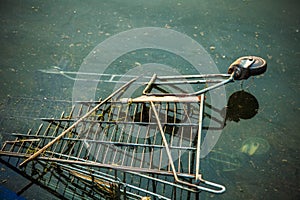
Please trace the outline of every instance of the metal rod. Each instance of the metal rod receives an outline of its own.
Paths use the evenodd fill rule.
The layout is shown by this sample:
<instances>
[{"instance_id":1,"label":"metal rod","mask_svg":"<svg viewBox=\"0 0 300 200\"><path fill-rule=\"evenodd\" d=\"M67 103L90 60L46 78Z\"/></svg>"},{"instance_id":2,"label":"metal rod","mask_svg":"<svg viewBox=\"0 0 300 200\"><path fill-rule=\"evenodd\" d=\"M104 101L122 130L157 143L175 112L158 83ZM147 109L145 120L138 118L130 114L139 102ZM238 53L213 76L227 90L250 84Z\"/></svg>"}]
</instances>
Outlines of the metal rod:
<instances>
[{"instance_id":1,"label":"metal rod","mask_svg":"<svg viewBox=\"0 0 300 200\"><path fill-rule=\"evenodd\" d=\"M156 73L155 75L154 73L151 79L147 84L147 85L143 91L143 94L147 94L150 90L151 91L153 83L154 83L157 77Z\"/></svg>"},{"instance_id":2,"label":"metal rod","mask_svg":"<svg viewBox=\"0 0 300 200\"><path fill-rule=\"evenodd\" d=\"M215 89L224 85L230 82L234 81L234 72L233 72L228 79L223 80L223 81L208 87L201 90L197 91L193 93L171 93L167 95L172 96L179 96L177 97L184 96L197 96L201 94L205 93L211 90ZM148 93L147 96L164 96L167 94L161 93Z\"/></svg>"},{"instance_id":3,"label":"metal rod","mask_svg":"<svg viewBox=\"0 0 300 200\"><path fill-rule=\"evenodd\" d=\"M198 74L194 75L177 75L161 76L156 77L160 80L169 79L167 80L172 79L180 79L197 78L207 78L224 77L230 77L230 74Z\"/></svg>"},{"instance_id":4,"label":"metal rod","mask_svg":"<svg viewBox=\"0 0 300 200\"><path fill-rule=\"evenodd\" d=\"M161 125L159 117L154 104L151 100L151 106L157 122L157 124L161 133L161 134L166 151L171 167L175 180L179 180L178 179L176 171L173 160L169 147L168 143L165 136L162 125Z\"/></svg>"},{"instance_id":5,"label":"metal rod","mask_svg":"<svg viewBox=\"0 0 300 200\"><path fill-rule=\"evenodd\" d=\"M56 67L55 70L38 70L38 71L49 74L56 74L64 76L69 79L74 80L78 80L95 81L100 82L98 81L103 81L103 80L95 79L78 79L71 76L69 75L88 75L89 77L93 76L97 76L110 77L109 80L104 80L105 82L117 82L121 83L118 81L113 81L113 80L115 77L122 78L126 77L131 78L137 78L137 76L133 75L112 74L93 73L91 72L80 72L64 71L62 70L58 67ZM180 79L200 78L207 78L224 77L228 77L231 75L229 74L199 74L195 75L182 75L178 76L179 75L160 76L156 77L161 80ZM142 76L142 78L152 78L149 76Z\"/></svg>"},{"instance_id":6,"label":"metal rod","mask_svg":"<svg viewBox=\"0 0 300 200\"><path fill-rule=\"evenodd\" d=\"M204 94L201 94L200 99L199 117L199 123L198 121L199 126L198 127L197 142L196 159L196 178L195 176L196 181L200 180L201 175L200 172L200 154L201 142L202 126L203 113L204 99Z\"/></svg>"},{"instance_id":7,"label":"metal rod","mask_svg":"<svg viewBox=\"0 0 300 200\"><path fill-rule=\"evenodd\" d=\"M228 83L233 81L234 79L233 77L234 73L232 73L230 77L227 79L221 82L206 88L197 92L189 94L189 95L193 96L194 95L199 95L211 90L215 89Z\"/></svg>"},{"instance_id":8,"label":"metal rod","mask_svg":"<svg viewBox=\"0 0 300 200\"><path fill-rule=\"evenodd\" d=\"M109 100L115 95L127 87L133 82L138 79L136 78L134 78L121 87L110 95L104 100L88 112L69 127L53 140L51 141L46 145L38 151L22 162L19 166L20 167L24 166L25 164L34 159L38 156L44 151L56 142L61 139L64 135L70 131L77 125L82 121L89 116L101 106Z\"/></svg>"},{"instance_id":9,"label":"metal rod","mask_svg":"<svg viewBox=\"0 0 300 200\"><path fill-rule=\"evenodd\" d=\"M154 96L157 94L148 93L145 95L143 95L139 97L133 98L124 98L120 99L122 103L137 103L154 102L173 102L177 103L198 102L199 100L198 96L183 96L184 94L177 96L172 94L168 94L168 95L161 93L156 95L158 95L159 96Z\"/></svg>"},{"instance_id":10,"label":"metal rod","mask_svg":"<svg viewBox=\"0 0 300 200\"><path fill-rule=\"evenodd\" d=\"M225 187L222 185L207 181L201 178L201 174L195 174L198 175L198 179L206 184L220 189L218 190L208 188L198 185L193 184L185 181L180 180L177 175L173 160L168 144L166 138L156 110L155 106L153 102L150 102L153 111L158 124L158 126L160 130L164 145L165 145L166 150L172 170L173 175L176 182L202 190L214 193L222 193L225 191ZM201 95L203 99L204 95Z\"/></svg>"},{"instance_id":11,"label":"metal rod","mask_svg":"<svg viewBox=\"0 0 300 200\"><path fill-rule=\"evenodd\" d=\"M214 83L218 83L223 81L225 79L216 79L206 80L208 79L204 80L199 79L195 80L184 80L172 81L168 81L162 82L164 81L158 81L153 84L154 85L170 85L187 84L197 84Z\"/></svg>"}]
</instances>

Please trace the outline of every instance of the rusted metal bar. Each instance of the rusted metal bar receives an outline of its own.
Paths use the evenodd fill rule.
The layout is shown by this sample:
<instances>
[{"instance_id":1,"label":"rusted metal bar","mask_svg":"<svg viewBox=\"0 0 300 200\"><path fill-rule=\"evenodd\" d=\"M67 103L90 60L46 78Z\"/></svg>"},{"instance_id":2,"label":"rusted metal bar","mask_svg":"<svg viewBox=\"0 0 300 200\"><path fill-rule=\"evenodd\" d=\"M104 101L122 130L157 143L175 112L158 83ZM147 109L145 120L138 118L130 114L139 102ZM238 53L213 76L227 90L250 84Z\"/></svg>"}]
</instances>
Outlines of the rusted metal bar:
<instances>
[{"instance_id":1,"label":"rusted metal bar","mask_svg":"<svg viewBox=\"0 0 300 200\"><path fill-rule=\"evenodd\" d=\"M199 100L198 96L181 96L165 95L153 96L155 95L148 96L144 95L139 97L133 98L123 98L119 100L123 103L138 103L153 102L173 102L178 103L195 102L199 102Z\"/></svg>"},{"instance_id":2,"label":"rusted metal bar","mask_svg":"<svg viewBox=\"0 0 300 200\"><path fill-rule=\"evenodd\" d=\"M195 171L196 177L196 181L199 181L200 179L200 151L201 145L202 127L203 112L204 100L204 94L201 94L200 98L199 113L198 130L197 138L196 157L196 173Z\"/></svg>"},{"instance_id":3,"label":"rusted metal bar","mask_svg":"<svg viewBox=\"0 0 300 200\"><path fill-rule=\"evenodd\" d=\"M156 73L155 75L154 73L151 79L147 84L144 90L143 91L144 96L146 94L150 91L151 91L153 83L154 83L157 77Z\"/></svg>"},{"instance_id":4,"label":"rusted metal bar","mask_svg":"<svg viewBox=\"0 0 300 200\"><path fill-rule=\"evenodd\" d=\"M34 159L38 156L48 148L63 137L64 135L70 131L81 122L86 118L89 116L101 106L109 100L115 95L127 87L138 78L135 78L131 80L110 95L104 100L83 116L76 122L69 127L53 140L46 145L38 151L22 162L19 166L20 167L24 166L25 164Z\"/></svg>"}]
</instances>

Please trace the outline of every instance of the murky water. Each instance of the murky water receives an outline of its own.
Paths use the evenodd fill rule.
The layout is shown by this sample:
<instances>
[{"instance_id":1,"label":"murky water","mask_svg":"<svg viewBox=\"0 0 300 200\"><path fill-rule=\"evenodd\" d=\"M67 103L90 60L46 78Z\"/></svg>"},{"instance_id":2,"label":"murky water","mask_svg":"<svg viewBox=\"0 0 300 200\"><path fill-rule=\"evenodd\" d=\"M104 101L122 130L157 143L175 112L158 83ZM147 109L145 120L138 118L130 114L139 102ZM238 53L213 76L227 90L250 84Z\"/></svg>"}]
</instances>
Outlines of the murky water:
<instances>
[{"instance_id":1,"label":"murky water","mask_svg":"<svg viewBox=\"0 0 300 200\"><path fill-rule=\"evenodd\" d=\"M282 1L278 0L214 0L210 1L198 0L177 1L173 0L141 0L73 1L33 1L1 0L0 5L1 46L0 51L0 105L4 105L9 96L67 99L71 100L73 81L61 76L42 73L37 70L45 70L55 66L64 70L77 71L83 60L96 45L113 35L134 28L154 26L169 28L183 33L191 37L203 46L210 54L221 72L226 72L228 67L236 58L246 55L259 55L268 61L268 70L264 75L244 83L244 89L256 97L259 103L259 109L256 116L247 120L242 119L238 122L228 121L215 150L223 154L212 154L211 166L205 166L204 172L205 176L223 183L228 189L223 195L201 194L201 199L296 199L300 197L299 170L300 166L299 157L300 146L299 125L299 116L300 110L299 97L300 27L299 3L295 0ZM252 137L257 137L267 141L270 146L265 154L255 154L255 148L249 156L240 152L244 141ZM13 180L14 174L0 170L0 184L17 191L17 185L26 183ZM24 192L24 197L30 199L52 198L50 194L39 192L34 188ZM236 83L226 86L227 97L241 89L240 83ZM221 165L218 160L238 161L236 165ZM126 65L139 64L133 59L124 61ZM17 131L13 127L0 127L3 132L10 130ZM1 117L11 112L6 110L1 106Z\"/></svg>"}]
</instances>

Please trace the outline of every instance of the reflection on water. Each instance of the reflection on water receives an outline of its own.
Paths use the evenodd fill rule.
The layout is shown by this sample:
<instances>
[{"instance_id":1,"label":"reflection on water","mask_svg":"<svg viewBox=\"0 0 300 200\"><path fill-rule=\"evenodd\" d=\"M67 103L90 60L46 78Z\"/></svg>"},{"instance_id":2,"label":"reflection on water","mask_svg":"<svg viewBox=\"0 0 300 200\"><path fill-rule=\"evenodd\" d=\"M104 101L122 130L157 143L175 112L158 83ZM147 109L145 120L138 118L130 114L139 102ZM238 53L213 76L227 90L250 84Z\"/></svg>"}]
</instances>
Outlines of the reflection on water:
<instances>
[{"instance_id":1,"label":"reflection on water","mask_svg":"<svg viewBox=\"0 0 300 200\"><path fill-rule=\"evenodd\" d=\"M58 67L60 70L67 71L71 69L72 66L73 68L74 63L74 59L72 54L68 53L65 53L61 55L55 55L57 54L51 55L51 59L53 60L54 65L50 67Z\"/></svg>"},{"instance_id":2,"label":"reflection on water","mask_svg":"<svg viewBox=\"0 0 300 200\"><path fill-rule=\"evenodd\" d=\"M206 48L222 72L227 70L228 65L236 58L245 55L257 55L266 59L269 67L266 74L255 79L248 92L256 98L257 102L253 100L228 105L227 123L215 150L207 159L207 165L203 160L205 178L222 182L227 186L227 192L221 195L201 194L201 199L298 199L300 191L299 184L299 153L300 149L299 122L299 90L300 86L298 69L299 59L299 22L298 1L240 1L232 0L204 1L200 0L174 1L88 1L41 2L33 1L4 1L0 3L1 32L0 69L1 102L5 102L8 96L25 96L43 98L54 97L58 99L71 99L73 83L63 77L41 74L37 70L46 69L50 66L57 66L63 69L72 69L77 70L85 57L96 45L114 34L133 28L151 26L171 28L186 34L196 40ZM262 138L269 143L269 150L260 155L260 147L265 146L255 142L243 148L248 138ZM17 189L13 180L15 177L11 173L9 178L1 172L1 185ZM29 200L44 195L35 188L23 193ZM240 89L238 83L226 87L229 96ZM1 107L0 122L9 111ZM134 64L137 60L128 58L126 64ZM241 150L248 152L248 154L235 154ZM235 115L236 110L242 111L240 115Z\"/></svg>"}]
</instances>

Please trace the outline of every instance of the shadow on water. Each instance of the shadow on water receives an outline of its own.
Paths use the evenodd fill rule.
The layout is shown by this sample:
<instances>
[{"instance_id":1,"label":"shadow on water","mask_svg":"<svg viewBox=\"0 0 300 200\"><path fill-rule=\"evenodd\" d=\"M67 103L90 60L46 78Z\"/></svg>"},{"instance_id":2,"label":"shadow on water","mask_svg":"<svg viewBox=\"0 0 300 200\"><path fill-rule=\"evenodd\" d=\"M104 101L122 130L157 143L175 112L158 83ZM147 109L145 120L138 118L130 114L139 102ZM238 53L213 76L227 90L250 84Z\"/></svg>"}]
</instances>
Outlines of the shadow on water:
<instances>
[{"instance_id":1,"label":"shadow on water","mask_svg":"<svg viewBox=\"0 0 300 200\"><path fill-rule=\"evenodd\" d=\"M229 98L226 109L226 120L238 122L242 119L250 119L254 117L257 113L259 108L259 104L256 98L251 94L243 90L242 90L232 94Z\"/></svg>"},{"instance_id":2,"label":"shadow on water","mask_svg":"<svg viewBox=\"0 0 300 200\"><path fill-rule=\"evenodd\" d=\"M227 186L227 192L223 195L218 196L211 194L201 194L201 199L209 199L213 198L222 199L232 199L233 197L237 199L249 198L253 198L253 195L249 193L249 182L245 181L246 182L239 181L239 174L243 174L244 178L248 177L250 173L255 178L257 170L264 166L270 152L270 144L266 139L256 136L248 136L242 139L242 136L237 135L233 132L229 132L225 131L224 135L219 139L221 140L218 144L202 161L202 170L204 175L222 183ZM225 123L224 129L232 124L228 122L243 123L254 118L258 112L259 104L255 96L250 93L243 90L240 90L230 95L226 107L218 112L223 115Z\"/></svg>"},{"instance_id":3,"label":"shadow on water","mask_svg":"<svg viewBox=\"0 0 300 200\"><path fill-rule=\"evenodd\" d=\"M300 188L293 184L298 181L299 173L299 162L293 160L299 157L294 148L296 141L292 142L288 140L290 136L285 133L291 131L291 127L286 127L285 123L275 123L264 115L264 108L261 108L255 96L243 90L235 92L229 97L226 109L226 125L223 133L217 145L214 149L202 162L205 175L220 179L218 181L226 185L227 189L225 194L218 196L203 193L204 199L209 199L214 197L218 199L260 199L267 196L267 199L276 199L286 196L278 192L284 188L293 196L297 196L297 192ZM280 178L281 186L275 184Z\"/></svg>"}]
</instances>

